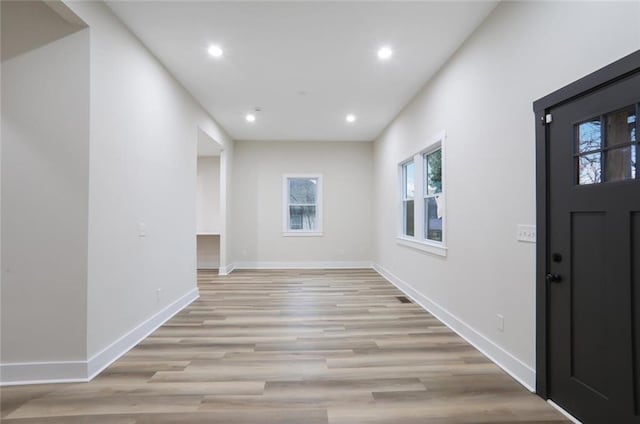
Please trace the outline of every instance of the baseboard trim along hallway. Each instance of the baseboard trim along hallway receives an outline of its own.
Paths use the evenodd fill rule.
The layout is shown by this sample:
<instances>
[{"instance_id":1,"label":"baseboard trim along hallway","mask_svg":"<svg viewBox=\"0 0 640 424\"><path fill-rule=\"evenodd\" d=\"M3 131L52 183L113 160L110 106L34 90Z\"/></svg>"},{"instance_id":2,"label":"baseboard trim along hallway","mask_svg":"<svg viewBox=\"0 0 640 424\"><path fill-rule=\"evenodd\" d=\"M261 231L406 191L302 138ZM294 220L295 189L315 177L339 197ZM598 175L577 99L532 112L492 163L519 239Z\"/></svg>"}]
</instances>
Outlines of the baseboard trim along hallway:
<instances>
[{"instance_id":1,"label":"baseboard trim along hallway","mask_svg":"<svg viewBox=\"0 0 640 424\"><path fill-rule=\"evenodd\" d=\"M478 332L465 322L413 288L411 285L394 275L379 264L375 264L372 268L388 281L428 312L437 318L450 329L456 333L477 349L493 362L509 374L531 392L535 392L536 373L534 369L521 361L486 337Z\"/></svg>"},{"instance_id":2,"label":"baseboard trim along hallway","mask_svg":"<svg viewBox=\"0 0 640 424\"><path fill-rule=\"evenodd\" d=\"M169 305L100 352L86 361L74 361L0 364L0 386L31 384L82 382L89 381L171 318L198 298L198 289L194 289ZM425 310L437 318L450 329L459 335L514 378L530 391L535 393L535 370L524 363L478 332L466 323L378 264L367 262L241 262L228 266L220 275L228 275L236 269L373 269Z\"/></svg>"},{"instance_id":3,"label":"baseboard trim along hallway","mask_svg":"<svg viewBox=\"0 0 640 424\"><path fill-rule=\"evenodd\" d=\"M354 262L238 262L229 266L229 270L219 274L228 275L235 269L265 270L270 269L373 269L388 281L412 299L425 310L435 316L448 327L459 335L508 373L530 391L535 392L536 373L534 369L511 354L477 331L465 322L413 288L410 284L402 280L378 264L366 261L358 261Z\"/></svg>"},{"instance_id":4,"label":"baseboard trim along hallway","mask_svg":"<svg viewBox=\"0 0 640 424\"><path fill-rule=\"evenodd\" d=\"M6 386L36 384L86 382L90 381L103 370L129 351L175 315L199 298L198 288L194 288L187 293L167 306L102 350L87 361L34 362L28 363L12 363L0 364L0 386Z\"/></svg>"},{"instance_id":5,"label":"baseboard trim along hallway","mask_svg":"<svg viewBox=\"0 0 640 424\"><path fill-rule=\"evenodd\" d=\"M373 269L344 269L322 270L301 269L297 270L241 270L222 277L215 271L198 271L199 299L189 305L88 383L10 387L3 388L1 416L2 424L91 423L172 424L176 422L218 424L341 424L508 423L569 424L568 420L540 397L532 393L413 300Z\"/></svg>"},{"instance_id":6,"label":"baseboard trim along hallway","mask_svg":"<svg viewBox=\"0 0 640 424\"><path fill-rule=\"evenodd\" d=\"M87 368L88 380L92 379L103 370L127 352L138 344L175 315L199 298L199 291L197 286L175 301L170 304L147 320L89 359Z\"/></svg>"},{"instance_id":7,"label":"baseboard trim along hallway","mask_svg":"<svg viewBox=\"0 0 640 424\"><path fill-rule=\"evenodd\" d=\"M311 269L315 269L319 270L324 269L373 269L373 264L369 261L310 261L288 262L260 261L241 261L233 264L231 269L246 270L258 270Z\"/></svg>"}]
</instances>

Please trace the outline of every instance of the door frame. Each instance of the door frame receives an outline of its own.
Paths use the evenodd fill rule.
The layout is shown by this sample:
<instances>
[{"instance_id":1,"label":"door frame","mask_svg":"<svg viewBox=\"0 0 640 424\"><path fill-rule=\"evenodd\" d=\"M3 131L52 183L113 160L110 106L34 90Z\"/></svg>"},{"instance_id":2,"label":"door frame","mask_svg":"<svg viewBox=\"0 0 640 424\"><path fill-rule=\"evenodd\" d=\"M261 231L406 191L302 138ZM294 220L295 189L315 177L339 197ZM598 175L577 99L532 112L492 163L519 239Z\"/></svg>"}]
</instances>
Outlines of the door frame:
<instances>
[{"instance_id":1,"label":"door frame","mask_svg":"<svg viewBox=\"0 0 640 424\"><path fill-rule=\"evenodd\" d=\"M549 170L548 166L549 156L549 127L546 122L546 116L552 108L571 101L597 90L612 84L630 75L640 71L640 50L631 54L564 87L534 102L533 107L535 118L536 170L536 223L537 227L536 258L536 393L544 399L548 399L548 345L547 341L549 324L547 307L548 295L546 278L549 268L548 260L549 246L548 228L549 212Z\"/></svg>"}]
</instances>

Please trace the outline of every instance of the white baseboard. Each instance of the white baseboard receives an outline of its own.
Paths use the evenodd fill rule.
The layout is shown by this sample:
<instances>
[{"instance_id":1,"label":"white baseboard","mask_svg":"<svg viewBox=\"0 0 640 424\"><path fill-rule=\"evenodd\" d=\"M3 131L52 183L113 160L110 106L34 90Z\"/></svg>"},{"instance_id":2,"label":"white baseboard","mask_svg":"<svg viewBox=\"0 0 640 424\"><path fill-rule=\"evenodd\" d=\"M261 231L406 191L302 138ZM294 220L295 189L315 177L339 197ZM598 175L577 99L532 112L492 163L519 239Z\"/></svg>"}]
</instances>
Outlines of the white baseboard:
<instances>
[{"instance_id":1,"label":"white baseboard","mask_svg":"<svg viewBox=\"0 0 640 424\"><path fill-rule=\"evenodd\" d=\"M241 261L234 264L234 269L364 269L371 269L373 264L369 261L312 261L290 262L253 261Z\"/></svg>"},{"instance_id":2,"label":"white baseboard","mask_svg":"<svg viewBox=\"0 0 640 424\"><path fill-rule=\"evenodd\" d=\"M67 383L82 382L87 382L87 361L60 361L58 362L40 362L18 363L10 363L0 364L0 386L8 386L34 384Z\"/></svg>"},{"instance_id":3,"label":"white baseboard","mask_svg":"<svg viewBox=\"0 0 640 424\"><path fill-rule=\"evenodd\" d=\"M194 301L199 297L199 292L197 286L190 291L121 337L106 348L89 359L87 365L87 373L89 381L135 346L179 312Z\"/></svg>"},{"instance_id":4,"label":"white baseboard","mask_svg":"<svg viewBox=\"0 0 640 424\"><path fill-rule=\"evenodd\" d=\"M233 264L227 264L229 265L219 267L219 275L226 276L224 275L229 275L235 269L235 265Z\"/></svg>"},{"instance_id":5,"label":"white baseboard","mask_svg":"<svg viewBox=\"0 0 640 424\"><path fill-rule=\"evenodd\" d=\"M535 370L499 346L465 322L413 288L410 284L403 281L380 265L374 264L373 268L382 276L390 282L415 302L434 316L472 345L529 390L535 392L536 375Z\"/></svg>"},{"instance_id":6,"label":"white baseboard","mask_svg":"<svg viewBox=\"0 0 640 424\"><path fill-rule=\"evenodd\" d=\"M10 363L0 364L0 386L81 382L88 382L103 370L118 359L163 324L199 297L198 289L196 287L121 337L106 348L86 361L33 362L29 363Z\"/></svg>"}]
</instances>

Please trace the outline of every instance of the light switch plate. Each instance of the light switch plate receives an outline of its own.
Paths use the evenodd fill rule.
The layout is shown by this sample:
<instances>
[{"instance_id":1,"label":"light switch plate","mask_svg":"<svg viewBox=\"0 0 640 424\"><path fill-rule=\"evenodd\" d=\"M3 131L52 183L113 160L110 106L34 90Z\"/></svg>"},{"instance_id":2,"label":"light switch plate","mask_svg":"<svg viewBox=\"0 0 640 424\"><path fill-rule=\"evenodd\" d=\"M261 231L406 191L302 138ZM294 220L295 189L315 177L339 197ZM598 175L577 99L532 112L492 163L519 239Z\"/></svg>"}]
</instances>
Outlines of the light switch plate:
<instances>
[{"instance_id":1,"label":"light switch plate","mask_svg":"<svg viewBox=\"0 0 640 424\"><path fill-rule=\"evenodd\" d=\"M504 316L500 314L497 314L497 329L502 332L504 332Z\"/></svg>"},{"instance_id":2,"label":"light switch plate","mask_svg":"<svg viewBox=\"0 0 640 424\"><path fill-rule=\"evenodd\" d=\"M517 240L523 242L536 243L536 225L527 225L519 224L517 227Z\"/></svg>"}]
</instances>

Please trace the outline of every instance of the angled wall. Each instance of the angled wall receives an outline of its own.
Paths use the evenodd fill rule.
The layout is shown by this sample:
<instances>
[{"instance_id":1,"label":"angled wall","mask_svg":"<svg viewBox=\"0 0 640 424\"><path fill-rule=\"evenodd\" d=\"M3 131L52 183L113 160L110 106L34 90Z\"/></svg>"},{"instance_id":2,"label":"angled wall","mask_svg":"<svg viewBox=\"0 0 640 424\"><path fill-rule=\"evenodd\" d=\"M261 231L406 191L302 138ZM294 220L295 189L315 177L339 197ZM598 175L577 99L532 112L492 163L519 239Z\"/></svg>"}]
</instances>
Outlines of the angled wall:
<instances>
[{"instance_id":1,"label":"angled wall","mask_svg":"<svg viewBox=\"0 0 640 424\"><path fill-rule=\"evenodd\" d=\"M13 384L29 382L82 381L91 378L196 297L196 172L198 132L202 131L222 144L225 159L221 164L226 182L234 143L193 98L102 2L76 2L62 4L64 12L87 24L87 29L6 60L2 65L2 345L1 384Z\"/></svg>"},{"instance_id":2,"label":"angled wall","mask_svg":"<svg viewBox=\"0 0 640 424\"><path fill-rule=\"evenodd\" d=\"M7 46L12 54L2 62L1 88L2 94L2 216L1 349L2 366L0 370L2 381L20 380L25 381L56 380L82 371L87 350L86 322L89 179L89 32L67 24L43 3L25 2L19 5L2 2L3 19L11 19L15 25L30 25L28 20L32 10L42 31L39 38L28 40L21 38L19 28L3 28L3 46Z\"/></svg>"},{"instance_id":3,"label":"angled wall","mask_svg":"<svg viewBox=\"0 0 640 424\"><path fill-rule=\"evenodd\" d=\"M196 172L198 127L227 148L233 142L191 96L112 12L105 4L96 2L68 2L70 8L89 26L91 33L91 102L89 206L87 325L87 348L89 375L95 374L174 313L197 297L196 274Z\"/></svg>"}]
</instances>

